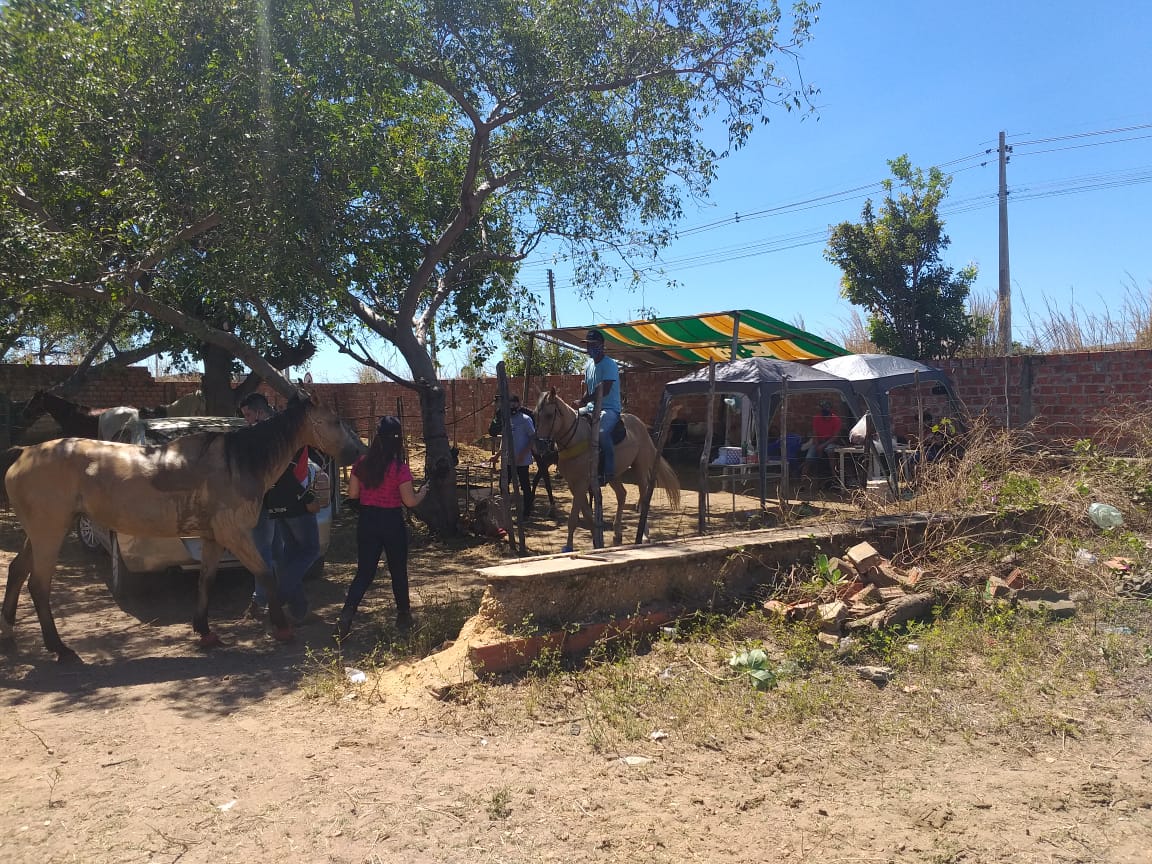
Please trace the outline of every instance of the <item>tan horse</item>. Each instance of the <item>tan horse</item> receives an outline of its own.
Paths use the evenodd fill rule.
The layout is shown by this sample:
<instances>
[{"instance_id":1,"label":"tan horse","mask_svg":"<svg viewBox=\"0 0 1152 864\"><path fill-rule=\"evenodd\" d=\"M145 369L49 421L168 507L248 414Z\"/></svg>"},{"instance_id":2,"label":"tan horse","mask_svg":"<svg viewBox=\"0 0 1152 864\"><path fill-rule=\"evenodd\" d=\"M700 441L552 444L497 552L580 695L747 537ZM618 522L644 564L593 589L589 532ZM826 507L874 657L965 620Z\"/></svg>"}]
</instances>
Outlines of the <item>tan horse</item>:
<instances>
[{"instance_id":1,"label":"tan horse","mask_svg":"<svg viewBox=\"0 0 1152 864\"><path fill-rule=\"evenodd\" d=\"M292 632L277 597L275 580L252 539L265 491L275 483L302 445L313 445L347 464L365 450L362 443L334 413L308 399L293 399L282 413L258 425L226 432L212 431L189 435L160 446L146 446L72 438L59 439L34 446L10 448L0 459L8 499L27 536L22 549L11 563L0 616L0 645L13 648L15 616L20 591L27 579L47 649L63 661L80 659L60 639L50 607L51 583L62 543L80 513L117 532L150 537L200 537L202 553L199 591L193 626L204 648L220 643L208 626L208 596L224 548L229 549L268 590L269 610L279 640L291 639Z\"/></svg>"},{"instance_id":2,"label":"tan horse","mask_svg":"<svg viewBox=\"0 0 1152 864\"><path fill-rule=\"evenodd\" d=\"M582 512L591 524L594 518L588 499L592 452L592 424L589 416L581 415L556 395L554 388L540 396L536 409L536 433L538 438L552 441L558 452L558 470L568 484L573 498L573 505L569 516L567 542L564 551L571 551L578 518ZM664 489L673 508L678 508L680 488L678 478L669 464L658 454L644 423L636 415L622 414L620 419L627 431L627 437L615 449L616 478L609 482L618 503L614 523L614 540L618 546L622 541L622 520L628 492L619 478L629 467L635 468L641 499L645 496L652 468L656 464L656 486Z\"/></svg>"},{"instance_id":3,"label":"tan horse","mask_svg":"<svg viewBox=\"0 0 1152 864\"><path fill-rule=\"evenodd\" d=\"M157 416L177 417L188 416L204 416L206 412L206 403L201 390L197 390L180 397L165 407L166 414Z\"/></svg>"}]
</instances>

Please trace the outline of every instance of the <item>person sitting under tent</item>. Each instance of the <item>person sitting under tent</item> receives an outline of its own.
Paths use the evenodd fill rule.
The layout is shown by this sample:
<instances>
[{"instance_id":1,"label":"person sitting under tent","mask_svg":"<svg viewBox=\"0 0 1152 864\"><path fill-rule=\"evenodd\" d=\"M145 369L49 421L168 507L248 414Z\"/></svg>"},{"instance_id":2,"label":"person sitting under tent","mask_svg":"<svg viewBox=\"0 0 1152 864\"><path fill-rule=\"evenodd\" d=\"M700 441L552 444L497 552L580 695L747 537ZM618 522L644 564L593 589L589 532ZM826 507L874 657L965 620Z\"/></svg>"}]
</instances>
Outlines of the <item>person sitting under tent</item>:
<instances>
[{"instance_id":1,"label":"person sitting under tent","mask_svg":"<svg viewBox=\"0 0 1152 864\"><path fill-rule=\"evenodd\" d=\"M812 437L804 444L806 455L801 471L801 477L808 477L820 458L831 460L829 448L838 441L842 428L842 418L837 414L833 413L831 400L821 400L819 404L820 413L812 417Z\"/></svg>"}]
</instances>

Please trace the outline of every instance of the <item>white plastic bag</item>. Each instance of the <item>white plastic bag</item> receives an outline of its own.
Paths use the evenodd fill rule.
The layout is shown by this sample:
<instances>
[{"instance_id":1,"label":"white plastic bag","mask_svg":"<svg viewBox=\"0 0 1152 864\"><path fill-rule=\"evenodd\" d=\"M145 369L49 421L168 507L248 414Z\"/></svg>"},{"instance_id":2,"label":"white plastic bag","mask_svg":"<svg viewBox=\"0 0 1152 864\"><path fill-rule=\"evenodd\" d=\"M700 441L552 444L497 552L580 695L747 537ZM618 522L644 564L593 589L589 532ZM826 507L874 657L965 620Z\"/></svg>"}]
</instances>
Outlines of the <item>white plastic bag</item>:
<instances>
[{"instance_id":1,"label":"white plastic bag","mask_svg":"<svg viewBox=\"0 0 1152 864\"><path fill-rule=\"evenodd\" d=\"M850 431L848 437L849 443L856 446L863 445L865 441L867 433L868 414L866 412L855 424Z\"/></svg>"},{"instance_id":2,"label":"white plastic bag","mask_svg":"<svg viewBox=\"0 0 1152 864\"><path fill-rule=\"evenodd\" d=\"M1124 525L1123 514L1116 508L1110 505L1094 502L1087 509L1088 516L1096 526L1102 529L1118 528Z\"/></svg>"}]
</instances>

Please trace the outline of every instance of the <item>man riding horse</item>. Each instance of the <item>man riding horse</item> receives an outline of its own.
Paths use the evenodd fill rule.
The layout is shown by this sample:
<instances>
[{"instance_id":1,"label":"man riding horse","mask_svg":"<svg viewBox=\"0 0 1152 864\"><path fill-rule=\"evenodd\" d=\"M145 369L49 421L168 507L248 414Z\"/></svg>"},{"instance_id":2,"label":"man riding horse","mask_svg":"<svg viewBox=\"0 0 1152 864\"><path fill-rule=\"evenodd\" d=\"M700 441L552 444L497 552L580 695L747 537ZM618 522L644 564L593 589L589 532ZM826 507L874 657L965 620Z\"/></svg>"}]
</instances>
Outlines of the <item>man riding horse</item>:
<instances>
[{"instance_id":1,"label":"man riding horse","mask_svg":"<svg viewBox=\"0 0 1152 864\"><path fill-rule=\"evenodd\" d=\"M619 382L619 370L616 361L605 355L604 335L598 330L592 329L587 332L585 343L589 358L584 369L586 392L572 405L582 414L591 414L594 410L596 396L599 391L601 408L599 432L599 446L603 459L603 473L599 479L601 487L615 478L615 453L612 433L620 419L622 409Z\"/></svg>"}]
</instances>

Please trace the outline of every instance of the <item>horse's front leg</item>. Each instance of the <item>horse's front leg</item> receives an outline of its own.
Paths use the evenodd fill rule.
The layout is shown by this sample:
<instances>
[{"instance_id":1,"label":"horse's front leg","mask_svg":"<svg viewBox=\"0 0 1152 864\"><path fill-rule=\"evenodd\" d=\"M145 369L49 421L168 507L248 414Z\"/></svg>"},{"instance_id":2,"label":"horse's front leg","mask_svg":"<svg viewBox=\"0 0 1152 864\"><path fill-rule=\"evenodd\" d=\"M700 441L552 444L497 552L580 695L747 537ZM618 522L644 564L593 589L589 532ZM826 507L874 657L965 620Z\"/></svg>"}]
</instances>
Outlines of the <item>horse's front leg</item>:
<instances>
[{"instance_id":1,"label":"horse's front leg","mask_svg":"<svg viewBox=\"0 0 1152 864\"><path fill-rule=\"evenodd\" d=\"M2 607L0 607L0 650L11 653L15 648L15 617L20 593L31 571L32 554L29 541L25 540L24 546L10 563L8 570L8 579Z\"/></svg>"},{"instance_id":2,"label":"horse's front leg","mask_svg":"<svg viewBox=\"0 0 1152 864\"><path fill-rule=\"evenodd\" d=\"M574 536L580 515L583 510L583 505L582 496L578 497L574 497L570 511L567 524L567 538L566 545L562 548L561 552L572 552L574 548L573 544Z\"/></svg>"},{"instance_id":3,"label":"horse's front leg","mask_svg":"<svg viewBox=\"0 0 1152 864\"><path fill-rule=\"evenodd\" d=\"M581 489L570 483L569 487L572 494L572 503L569 515L567 529L567 542L561 552L573 552L574 535L581 515L586 514L590 520L594 518L591 508L588 502L587 488Z\"/></svg>"}]
</instances>

